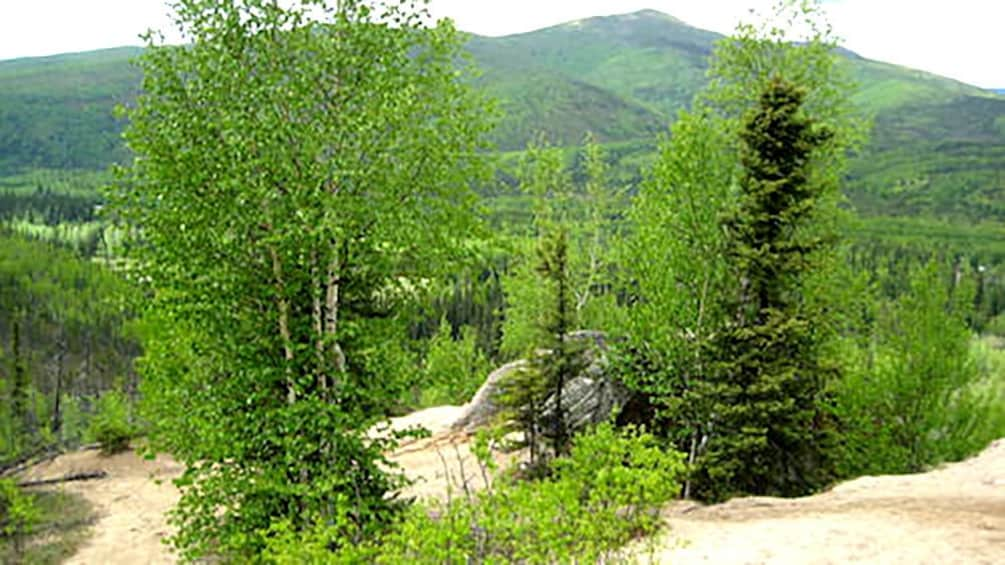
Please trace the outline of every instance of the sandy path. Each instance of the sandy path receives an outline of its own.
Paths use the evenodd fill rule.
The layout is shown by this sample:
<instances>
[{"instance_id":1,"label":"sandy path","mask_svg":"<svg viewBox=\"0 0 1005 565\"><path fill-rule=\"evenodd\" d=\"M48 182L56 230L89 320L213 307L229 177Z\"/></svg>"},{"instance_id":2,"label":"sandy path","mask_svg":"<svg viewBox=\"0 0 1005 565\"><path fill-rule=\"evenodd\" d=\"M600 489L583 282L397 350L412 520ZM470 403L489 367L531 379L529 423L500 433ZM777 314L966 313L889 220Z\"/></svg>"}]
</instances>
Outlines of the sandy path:
<instances>
[{"instance_id":1,"label":"sandy path","mask_svg":"<svg viewBox=\"0 0 1005 565\"><path fill-rule=\"evenodd\" d=\"M390 425L392 429L401 430L421 425L432 433L431 437L402 443L394 452L388 455L388 459L399 466L413 483L401 493L406 497L446 500L452 497L465 495L465 491L471 492L485 488L491 481L491 473L481 467L471 450L472 437L464 432L451 431L452 424L466 411L464 406L441 406L420 411L398 418L391 419ZM498 469L510 464L521 454L509 454L493 453Z\"/></svg>"},{"instance_id":2,"label":"sandy path","mask_svg":"<svg viewBox=\"0 0 1005 565\"><path fill-rule=\"evenodd\" d=\"M97 516L88 541L67 563L85 565L109 565L168 564L177 562L169 547L161 541L171 533L165 515L178 500L179 492L170 482L184 471L182 465L163 455L152 461L146 461L131 451L106 458L94 449L67 454L34 467L22 475L24 480L55 478L69 474L103 470L109 474L105 479L67 483L59 487L82 495L94 506ZM475 486L473 473L478 467L469 450L466 436L447 434L449 427L460 413L461 407L439 407L391 420L391 427L399 430L422 424L437 436L403 446L389 457L405 466L408 476L416 480L416 484L405 492L407 496L445 496L450 483L459 491L461 473ZM449 458L445 472L439 456L440 451ZM459 460L454 453L463 453Z\"/></svg>"},{"instance_id":3,"label":"sandy path","mask_svg":"<svg viewBox=\"0 0 1005 565\"><path fill-rule=\"evenodd\" d=\"M670 507L665 514L670 530L653 541L651 548L634 548L653 562L692 563L783 563L960 564L1005 563L1005 440L998 440L978 457L923 474L898 476L866 477L845 483L819 495L799 499L743 498L707 508L681 502Z\"/></svg>"},{"instance_id":4,"label":"sandy path","mask_svg":"<svg viewBox=\"0 0 1005 565\"><path fill-rule=\"evenodd\" d=\"M1005 563L1005 440L998 441L977 457L924 474L863 478L839 485L826 493L800 499L746 498L706 508L686 501L672 504L663 512L669 527L665 533L629 548L628 553L644 562L749 564L758 563L891 563L977 564ZM100 564L174 563L173 556L161 540L169 531L163 514L177 501L178 492L167 480L158 486L151 478L168 479L179 474L182 467L167 457L145 462L130 452L109 458L89 451L65 455L30 471L30 478L54 477L68 473L101 469L110 473L107 479L67 484L64 488L82 494L95 505L99 516L90 541L69 563ZM462 495L464 479L472 489L484 486L479 467L470 452L470 437L449 431L449 424L459 412L457 407L444 407L413 414L391 422L394 428L423 424L435 432L432 437L407 443L390 455L417 482L404 493L408 496L442 499Z\"/></svg>"},{"instance_id":5,"label":"sandy path","mask_svg":"<svg viewBox=\"0 0 1005 565\"><path fill-rule=\"evenodd\" d=\"M183 467L167 457L161 456L152 461L146 461L130 451L106 458L94 449L67 454L47 463L32 468L24 477L34 479L59 477L67 474L103 470L109 474L105 479L68 483L59 488L81 494L94 506L97 516L90 539L67 564L163 564L176 562L169 549L161 540L170 534L164 513L178 501L178 491L169 480L180 475Z\"/></svg>"}]
</instances>

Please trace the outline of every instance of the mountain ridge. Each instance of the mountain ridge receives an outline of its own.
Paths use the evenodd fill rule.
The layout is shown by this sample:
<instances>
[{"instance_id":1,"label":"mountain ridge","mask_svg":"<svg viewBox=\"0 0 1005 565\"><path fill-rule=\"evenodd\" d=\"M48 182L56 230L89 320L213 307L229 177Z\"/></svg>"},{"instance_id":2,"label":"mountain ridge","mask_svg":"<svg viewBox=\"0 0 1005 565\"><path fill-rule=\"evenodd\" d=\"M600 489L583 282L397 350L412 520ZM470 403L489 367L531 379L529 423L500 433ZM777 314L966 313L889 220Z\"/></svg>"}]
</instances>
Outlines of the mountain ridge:
<instances>
[{"instance_id":1,"label":"mountain ridge","mask_svg":"<svg viewBox=\"0 0 1005 565\"><path fill-rule=\"evenodd\" d=\"M651 156L657 138L707 81L708 57L722 35L690 26L679 19L654 9L625 14L587 18L523 33L497 37L470 35L466 46L483 72L479 83L500 102L507 115L494 136L500 151L518 151L541 130L557 145L576 146L588 130L634 166ZM938 213L961 189L974 191L980 214L1005 219L1005 187L1001 181L1005 150L1005 98L978 87L922 71L872 60L841 50L860 85L854 101L875 117L874 139L861 158L853 162L850 191L857 203L869 211ZM0 177L35 168L97 170L129 158L119 139L122 123L111 116L114 105L130 101L139 89L140 72L127 62L143 49L124 47L69 54L0 61ZM637 182L638 170L620 175Z\"/></svg>"}]
</instances>

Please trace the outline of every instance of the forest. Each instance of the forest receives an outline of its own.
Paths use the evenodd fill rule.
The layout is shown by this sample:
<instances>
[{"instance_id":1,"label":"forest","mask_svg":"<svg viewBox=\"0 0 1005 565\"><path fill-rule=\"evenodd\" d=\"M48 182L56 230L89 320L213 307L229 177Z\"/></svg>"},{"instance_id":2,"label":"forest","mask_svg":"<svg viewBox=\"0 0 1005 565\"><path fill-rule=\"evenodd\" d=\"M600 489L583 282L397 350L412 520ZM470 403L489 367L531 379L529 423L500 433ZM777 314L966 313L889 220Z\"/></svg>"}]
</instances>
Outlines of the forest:
<instances>
[{"instance_id":1,"label":"forest","mask_svg":"<svg viewBox=\"0 0 1005 565\"><path fill-rule=\"evenodd\" d=\"M1005 248L1000 200L1005 138L981 120L1003 106L966 92L938 106L888 107L911 86L878 64L849 65L817 2L782 1L772 19L743 24L728 38L685 29L688 40L713 47L691 51L676 70L701 85L636 106L580 82L491 82L507 69L446 19L432 23L422 4L403 0L174 2L184 47L151 36L130 70L82 87L91 101L59 144L15 145L35 134L0 136L0 558L32 563L31 546L53 517L42 496L17 486L13 472L34 460L86 446L170 455L184 466L170 544L180 559L275 563L557 563L617 561L625 544L660 530L659 508L677 498L713 503L749 495L799 497L859 476L916 472L971 456L1005 434ZM521 363L497 384L498 413L472 436L488 489L466 491L440 503L398 496L407 480L386 455L400 442L429 434L422 428L375 434L391 417L470 401L496 367ZM583 103L620 112L617 124L591 118L561 131L533 131L545 102L559 112ZM577 391L595 381L615 392L611 403L584 416ZM139 74L133 97L121 100L122 147L107 105ZM935 123L945 141L922 138L904 120ZM2 108L35 129L39 105ZM500 469L496 452L516 454L523 463ZM780 23L795 21L806 34L794 42ZM3 71L36 78L26 65ZM610 141L627 128L638 138Z\"/></svg>"}]
</instances>

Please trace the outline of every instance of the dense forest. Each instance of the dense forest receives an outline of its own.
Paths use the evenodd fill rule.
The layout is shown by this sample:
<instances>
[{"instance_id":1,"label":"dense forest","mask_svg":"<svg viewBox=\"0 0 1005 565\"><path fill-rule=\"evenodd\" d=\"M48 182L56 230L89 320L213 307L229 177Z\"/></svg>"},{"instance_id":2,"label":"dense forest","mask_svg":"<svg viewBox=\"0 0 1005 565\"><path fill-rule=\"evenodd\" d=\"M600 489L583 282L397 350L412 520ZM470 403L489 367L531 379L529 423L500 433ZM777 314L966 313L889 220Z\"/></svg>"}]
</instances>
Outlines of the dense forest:
<instances>
[{"instance_id":1,"label":"dense forest","mask_svg":"<svg viewBox=\"0 0 1005 565\"><path fill-rule=\"evenodd\" d=\"M969 86L871 61L841 50L814 2L782 2L773 18L722 37L649 10L496 39L467 36L408 2L342 0L318 18L323 2L178 0L175 6L184 48L151 40L145 48L0 63L0 519L0 555L23 559L24 539L44 530L34 497L18 489L8 472L33 459L94 442L109 452L130 448L169 453L185 466L171 543L181 558L247 562L587 562L613 558L625 543L661 527L656 508L677 497L714 502L745 495L801 496L864 474L908 473L968 456L1005 433L1005 236L1001 200L1005 162L1005 99ZM475 436L483 473L499 473L493 487L437 504L396 497L406 480L385 457L396 442L425 432L374 433L390 416L470 400L494 367L526 361L499 384L500 414ZM619 397L612 411L583 420L571 398L589 373ZM493 451L525 453L519 468L495 469ZM775 25L796 20L807 35L794 42ZM75 75L74 103L55 95Z\"/></svg>"}]
</instances>

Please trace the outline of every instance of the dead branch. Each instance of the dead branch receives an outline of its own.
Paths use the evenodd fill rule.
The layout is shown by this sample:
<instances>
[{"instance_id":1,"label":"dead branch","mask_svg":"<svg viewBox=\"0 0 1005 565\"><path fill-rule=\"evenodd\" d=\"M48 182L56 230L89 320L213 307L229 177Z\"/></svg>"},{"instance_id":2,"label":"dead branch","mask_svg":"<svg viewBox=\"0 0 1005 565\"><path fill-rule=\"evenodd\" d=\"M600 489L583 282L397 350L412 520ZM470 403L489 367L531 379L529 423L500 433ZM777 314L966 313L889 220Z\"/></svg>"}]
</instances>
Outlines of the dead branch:
<instances>
[{"instance_id":1,"label":"dead branch","mask_svg":"<svg viewBox=\"0 0 1005 565\"><path fill-rule=\"evenodd\" d=\"M25 470L30 467L52 460L62 454L62 450L55 446L47 446L42 448L8 463L0 465L0 477L13 476Z\"/></svg>"},{"instance_id":2,"label":"dead branch","mask_svg":"<svg viewBox=\"0 0 1005 565\"><path fill-rule=\"evenodd\" d=\"M94 471L68 474L57 478L26 481L17 483L17 487L22 488L43 486L68 482L91 480L104 478L108 475L105 470Z\"/></svg>"}]
</instances>

